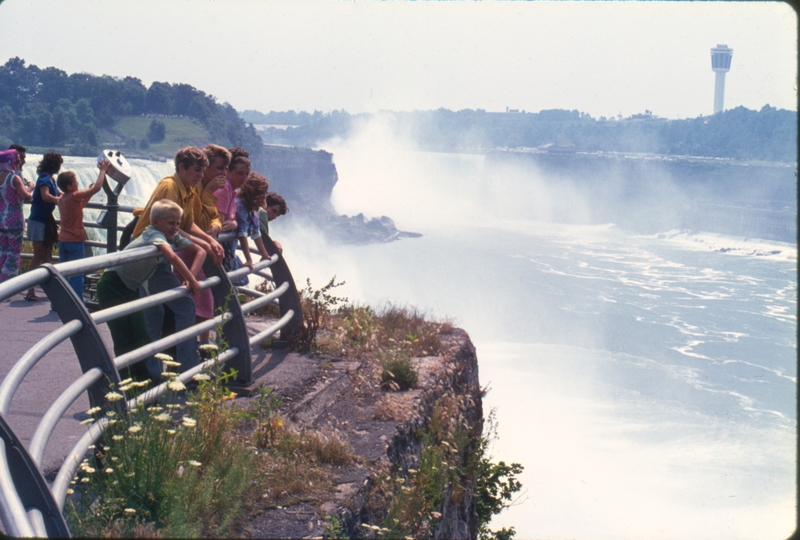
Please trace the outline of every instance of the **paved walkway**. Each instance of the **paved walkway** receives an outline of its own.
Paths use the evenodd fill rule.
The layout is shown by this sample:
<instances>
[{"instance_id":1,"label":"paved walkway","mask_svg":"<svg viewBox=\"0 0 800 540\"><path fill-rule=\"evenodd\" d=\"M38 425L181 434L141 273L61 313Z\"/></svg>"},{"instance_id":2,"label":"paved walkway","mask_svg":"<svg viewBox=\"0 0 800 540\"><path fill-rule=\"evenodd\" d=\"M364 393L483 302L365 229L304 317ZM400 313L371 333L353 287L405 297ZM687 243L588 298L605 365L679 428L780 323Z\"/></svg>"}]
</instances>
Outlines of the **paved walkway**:
<instances>
[{"instance_id":1,"label":"paved walkway","mask_svg":"<svg viewBox=\"0 0 800 540\"><path fill-rule=\"evenodd\" d=\"M72 382L81 375L81 370L70 340L66 340L42 358L24 379L13 399L6 419L18 436L27 447L39 421L56 397ZM21 294L0 303L0 319L2 326L0 333L0 381L4 378L20 357L36 343L61 325L58 315L52 311L44 293L37 287L38 302L26 302ZM312 358L282 350L273 351L254 345L251 349L255 381L250 390L263 383L274 388L286 388L301 385L315 373L318 362ZM68 410L58 424L45 451L43 469L45 473L58 468L67 454L87 428L79 423L88 417L85 412L90 406L85 392ZM248 318L247 323L250 336L272 324L274 320ZM100 333L109 350L114 350L107 325L99 325Z\"/></svg>"},{"instance_id":2,"label":"paved walkway","mask_svg":"<svg viewBox=\"0 0 800 540\"><path fill-rule=\"evenodd\" d=\"M82 373L71 343L68 339L43 357L24 379L14 397L6 420L27 447L39 420L57 396ZM62 324L56 312L50 310L50 304L42 290L37 287L37 294L40 298L40 302L27 302L21 294L0 303L1 338L0 361L0 378L4 378L21 356L36 343ZM89 407L88 397L84 394L69 409L57 426L46 450L43 463L45 470L60 466L61 461L87 428L79 423L87 417L84 413ZM106 326L102 325L100 331L108 346L112 342Z\"/></svg>"}]
</instances>

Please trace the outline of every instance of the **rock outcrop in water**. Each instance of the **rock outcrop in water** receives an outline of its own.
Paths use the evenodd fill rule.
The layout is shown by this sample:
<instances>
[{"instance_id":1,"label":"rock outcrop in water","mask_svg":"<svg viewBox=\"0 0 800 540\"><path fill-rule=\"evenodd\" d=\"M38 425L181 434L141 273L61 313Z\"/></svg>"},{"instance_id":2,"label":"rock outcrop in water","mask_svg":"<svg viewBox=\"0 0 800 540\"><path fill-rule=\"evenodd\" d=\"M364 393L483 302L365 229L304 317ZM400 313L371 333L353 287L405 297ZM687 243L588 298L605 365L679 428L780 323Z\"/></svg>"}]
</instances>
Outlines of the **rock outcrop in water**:
<instances>
[{"instance_id":1,"label":"rock outcrop in water","mask_svg":"<svg viewBox=\"0 0 800 540\"><path fill-rule=\"evenodd\" d=\"M307 148L275 146L265 146L263 154L254 160L254 169L264 174L270 180L270 190L279 193L286 199L290 209L289 218L298 218L309 221L322 230L329 240L335 243L360 244L392 241L400 238L419 236L419 234L399 231L391 218L384 216L368 220L361 214L352 217L337 214L331 203L331 197L333 189L338 180L338 175L332 154L323 150L314 150Z\"/></svg>"}]
</instances>

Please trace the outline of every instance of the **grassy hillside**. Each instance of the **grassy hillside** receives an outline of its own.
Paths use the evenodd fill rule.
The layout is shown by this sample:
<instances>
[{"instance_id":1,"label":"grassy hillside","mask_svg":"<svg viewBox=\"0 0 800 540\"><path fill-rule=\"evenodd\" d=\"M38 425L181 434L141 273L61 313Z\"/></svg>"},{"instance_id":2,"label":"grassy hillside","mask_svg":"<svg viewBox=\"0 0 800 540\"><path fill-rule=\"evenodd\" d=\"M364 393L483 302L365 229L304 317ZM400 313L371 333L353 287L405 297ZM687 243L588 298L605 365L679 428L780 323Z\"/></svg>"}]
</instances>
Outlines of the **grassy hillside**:
<instances>
[{"instance_id":1,"label":"grassy hillside","mask_svg":"<svg viewBox=\"0 0 800 540\"><path fill-rule=\"evenodd\" d=\"M179 148L190 145L203 147L212 139L205 127L198 120L187 118L158 118L166 127L164 140L156 144L150 143L147 148L142 148L140 142L145 139L152 119L144 117L120 117L111 128L100 136L105 146L124 147L127 154L132 156L136 154L161 156L172 158Z\"/></svg>"},{"instance_id":2,"label":"grassy hillside","mask_svg":"<svg viewBox=\"0 0 800 540\"><path fill-rule=\"evenodd\" d=\"M158 118L166 127L164 140L155 144L148 141L147 145L142 145L142 141L147 139L147 134L152 118L132 117L119 117L112 126L98 131L97 141L99 149L95 152L99 155L100 149L107 148L122 150L126 156L153 159L163 158L172 159L177 150L185 146L195 146L202 147L211 142L212 138L207 130L198 120L189 118ZM73 145L51 145L45 146L29 145L28 150L32 153L43 153L49 151L56 151L66 155L75 155ZM83 153L78 155L91 155Z\"/></svg>"}]
</instances>

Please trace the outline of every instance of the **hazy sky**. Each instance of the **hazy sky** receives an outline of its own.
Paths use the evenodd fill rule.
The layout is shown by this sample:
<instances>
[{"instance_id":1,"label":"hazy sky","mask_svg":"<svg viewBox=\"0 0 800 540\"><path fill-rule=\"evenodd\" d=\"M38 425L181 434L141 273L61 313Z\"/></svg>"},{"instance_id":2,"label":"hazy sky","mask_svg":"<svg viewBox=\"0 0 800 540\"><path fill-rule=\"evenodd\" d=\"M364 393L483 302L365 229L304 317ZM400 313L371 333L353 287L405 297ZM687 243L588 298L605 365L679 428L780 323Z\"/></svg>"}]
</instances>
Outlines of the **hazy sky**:
<instances>
[{"instance_id":1,"label":"hazy sky","mask_svg":"<svg viewBox=\"0 0 800 540\"><path fill-rule=\"evenodd\" d=\"M797 110L797 16L789 5L776 2L389 2L313 0L138 0L106 2L95 0L5 0L0 7L0 63L16 55L42 68L54 65L64 71L139 77L146 86L155 81L189 84L240 110L345 110L352 113L377 110L478 109L503 112L507 107L532 111L555 108L578 109L595 117L634 114L648 109L657 115L676 119L713 113L714 74L710 65L710 48L723 43L734 49L731 71L727 75L725 106L758 109L765 105Z\"/></svg>"}]
</instances>

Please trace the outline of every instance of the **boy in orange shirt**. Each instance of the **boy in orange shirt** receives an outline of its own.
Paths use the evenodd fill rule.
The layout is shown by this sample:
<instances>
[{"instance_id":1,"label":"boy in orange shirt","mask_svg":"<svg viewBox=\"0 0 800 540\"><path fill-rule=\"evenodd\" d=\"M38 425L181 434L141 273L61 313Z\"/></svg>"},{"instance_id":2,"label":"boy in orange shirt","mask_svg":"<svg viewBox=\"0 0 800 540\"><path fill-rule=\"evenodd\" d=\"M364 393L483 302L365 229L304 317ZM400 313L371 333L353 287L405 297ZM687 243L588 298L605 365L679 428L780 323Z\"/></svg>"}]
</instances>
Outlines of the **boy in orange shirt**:
<instances>
[{"instance_id":1,"label":"boy in orange shirt","mask_svg":"<svg viewBox=\"0 0 800 540\"><path fill-rule=\"evenodd\" d=\"M110 161L105 159L98 163L99 173L96 181L89 189L81 190L75 173L71 171L61 172L57 178L57 185L63 194L59 199L57 205L59 210L61 225L58 235L59 262L66 262L85 258L85 247L86 235L83 223L83 210L93 195L101 190ZM68 278L69 283L79 299L83 301L84 274L77 274Z\"/></svg>"}]
</instances>

